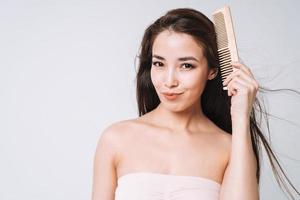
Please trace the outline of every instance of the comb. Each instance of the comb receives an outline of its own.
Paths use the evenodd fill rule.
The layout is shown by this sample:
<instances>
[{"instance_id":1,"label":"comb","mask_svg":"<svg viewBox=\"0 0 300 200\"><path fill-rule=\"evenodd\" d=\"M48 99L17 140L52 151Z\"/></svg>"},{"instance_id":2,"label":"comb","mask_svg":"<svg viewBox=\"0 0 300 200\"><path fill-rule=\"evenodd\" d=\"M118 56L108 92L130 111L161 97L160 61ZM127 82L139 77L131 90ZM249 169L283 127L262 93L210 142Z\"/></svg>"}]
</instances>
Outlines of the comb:
<instances>
[{"instance_id":1,"label":"comb","mask_svg":"<svg viewBox=\"0 0 300 200\"><path fill-rule=\"evenodd\" d=\"M219 58L221 77L223 82L227 77L229 75L235 70L230 63L233 62L238 62L239 58L237 50L236 41L231 14L229 6L225 6L223 7L218 9L213 12L212 17L215 28L217 39L217 46ZM223 86L223 90L227 90L227 86Z\"/></svg>"}]
</instances>

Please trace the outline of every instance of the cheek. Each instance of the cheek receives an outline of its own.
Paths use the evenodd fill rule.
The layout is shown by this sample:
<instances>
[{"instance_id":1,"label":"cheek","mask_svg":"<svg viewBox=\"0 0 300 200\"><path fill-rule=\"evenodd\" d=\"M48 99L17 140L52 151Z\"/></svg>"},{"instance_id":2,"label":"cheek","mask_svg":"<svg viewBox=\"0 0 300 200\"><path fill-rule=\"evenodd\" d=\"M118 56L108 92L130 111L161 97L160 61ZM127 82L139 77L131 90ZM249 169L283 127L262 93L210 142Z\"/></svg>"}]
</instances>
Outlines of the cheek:
<instances>
[{"instance_id":1,"label":"cheek","mask_svg":"<svg viewBox=\"0 0 300 200\"><path fill-rule=\"evenodd\" d=\"M158 84L159 80L158 82L157 74L151 69L150 74L150 78L153 85L156 90L157 90Z\"/></svg>"},{"instance_id":2,"label":"cheek","mask_svg":"<svg viewBox=\"0 0 300 200\"><path fill-rule=\"evenodd\" d=\"M177 74L177 78L179 82L181 88L189 91L190 93L198 95L203 89L207 80L207 73L203 70L198 70L200 71L188 72L184 72ZM156 90L158 90L162 87L164 83L163 82L164 76L161 72L154 70L151 69L150 74L151 80Z\"/></svg>"},{"instance_id":3,"label":"cheek","mask_svg":"<svg viewBox=\"0 0 300 200\"><path fill-rule=\"evenodd\" d=\"M152 83L156 89L160 87L161 83L161 79L160 74L156 72L157 71L151 69L150 74L150 76Z\"/></svg>"},{"instance_id":4,"label":"cheek","mask_svg":"<svg viewBox=\"0 0 300 200\"><path fill-rule=\"evenodd\" d=\"M206 81L206 76L204 72L200 72L198 73L190 74L181 78L185 81L183 81L185 84L186 89L188 89L192 92L194 93L198 93L202 91L205 85Z\"/></svg>"}]
</instances>

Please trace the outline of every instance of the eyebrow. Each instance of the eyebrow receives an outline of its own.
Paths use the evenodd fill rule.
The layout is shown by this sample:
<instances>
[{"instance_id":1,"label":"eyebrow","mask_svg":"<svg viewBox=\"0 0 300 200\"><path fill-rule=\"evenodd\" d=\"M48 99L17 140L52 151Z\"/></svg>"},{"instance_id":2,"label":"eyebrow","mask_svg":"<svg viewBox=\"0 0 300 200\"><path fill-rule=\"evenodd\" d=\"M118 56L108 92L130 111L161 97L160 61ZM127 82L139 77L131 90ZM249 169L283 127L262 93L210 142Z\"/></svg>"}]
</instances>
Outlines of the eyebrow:
<instances>
[{"instance_id":1,"label":"eyebrow","mask_svg":"<svg viewBox=\"0 0 300 200\"><path fill-rule=\"evenodd\" d=\"M191 56L185 56L187 57L182 57L178 58L179 61L183 61L192 60L199 62L195 57ZM151 57L156 58L161 60L165 60L166 59L158 55L155 54Z\"/></svg>"}]
</instances>

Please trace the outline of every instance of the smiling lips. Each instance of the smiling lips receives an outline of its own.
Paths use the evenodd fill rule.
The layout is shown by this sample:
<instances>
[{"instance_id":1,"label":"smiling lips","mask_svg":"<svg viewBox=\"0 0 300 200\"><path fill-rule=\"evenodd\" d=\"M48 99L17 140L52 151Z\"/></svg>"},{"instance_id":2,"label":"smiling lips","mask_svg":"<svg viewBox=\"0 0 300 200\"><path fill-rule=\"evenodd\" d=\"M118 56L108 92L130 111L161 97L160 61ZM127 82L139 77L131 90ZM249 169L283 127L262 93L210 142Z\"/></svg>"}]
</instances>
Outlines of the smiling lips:
<instances>
[{"instance_id":1,"label":"smiling lips","mask_svg":"<svg viewBox=\"0 0 300 200\"><path fill-rule=\"evenodd\" d=\"M174 100L181 94L183 93L174 93L164 92L166 93L162 93L166 99L170 100Z\"/></svg>"}]
</instances>

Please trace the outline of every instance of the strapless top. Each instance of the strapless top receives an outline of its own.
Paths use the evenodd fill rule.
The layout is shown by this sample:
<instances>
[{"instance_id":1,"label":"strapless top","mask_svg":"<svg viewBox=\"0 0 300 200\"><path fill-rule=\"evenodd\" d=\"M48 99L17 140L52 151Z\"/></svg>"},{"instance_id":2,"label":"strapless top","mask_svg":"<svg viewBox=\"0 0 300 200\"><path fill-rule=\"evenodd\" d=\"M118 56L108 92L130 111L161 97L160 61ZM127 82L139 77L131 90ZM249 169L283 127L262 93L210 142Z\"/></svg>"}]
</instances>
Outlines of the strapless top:
<instances>
[{"instance_id":1,"label":"strapless top","mask_svg":"<svg viewBox=\"0 0 300 200\"><path fill-rule=\"evenodd\" d=\"M191 176L175 175L158 173L150 172L134 172L123 175L118 178L117 185L115 192L115 200L218 200L221 186L219 183L211 179L206 178L197 176Z\"/></svg>"}]
</instances>

